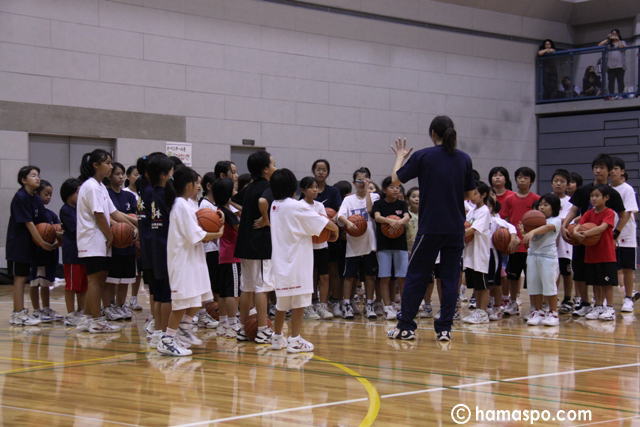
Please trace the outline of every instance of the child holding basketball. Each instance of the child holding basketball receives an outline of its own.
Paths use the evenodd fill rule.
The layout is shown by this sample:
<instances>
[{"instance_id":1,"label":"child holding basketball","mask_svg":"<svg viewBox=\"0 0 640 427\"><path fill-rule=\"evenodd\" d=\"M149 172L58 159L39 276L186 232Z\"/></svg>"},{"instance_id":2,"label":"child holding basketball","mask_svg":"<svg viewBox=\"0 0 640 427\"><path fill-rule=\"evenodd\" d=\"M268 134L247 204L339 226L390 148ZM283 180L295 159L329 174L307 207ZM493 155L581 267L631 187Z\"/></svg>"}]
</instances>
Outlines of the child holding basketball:
<instances>
[{"instance_id":1,"label":"child holding basketball","mask_svg":"<svg viewBox=\"0 0 640 427\"><path fill-rule=\"evenodd\" d=\"M135 243L126 248L113 248L106 283L111 286L106 286L103 296L104 312L107 320L132 319L132 312L126 301L128 286L136 282L136 254ZM109 184L108 191L111 200L115 207L122 213L135 215L137 210L137 198L132 192L122 190L125 179L125 169L121 163L113 162L111 174L108 179ZM134 221L137 225L137 217Z\"/></svg>"},{"instance_id":2,"label":"child holding basketball","mask_svg":"<svg viewBox=\"0 0 640 427\"><path fill-rule=\"evenodd\" d=\"M271 187L274 199L271 210L272 264L277 300L276 306L277 310L274 325L274 332L271 338L272 349L278 350L286 347L288 352L295 353L313 351L314 345L300 336L305 308L312 303L313 283L313 269L309 269L307 263L313 256L312 236L319 235L326 228L332 233L330 240L336 240L338 232L337 226L306 203L301 203L293 198L297 187L296 176L289 169L281 169L274 172L271 178ZM289 331L290 337L286 340L282 334L286 312L291 310L291 326Z\"/></svg>"},{"instance_id":3,"label":"child holding basketball","mask_svg":"<svg viewBox=\"0 0 640 427\"><path fill-rule=\"evenodd\" d=\"M206 301L213 300L203 243L217 239L222 235L223 229L216 233L208 233L201 228L196 218L197 204L191 200L198 195L198 175L191 167L179 166L173 175L173 183L176 197L168 196L167 205L171 207L166 252L168 279L171 290L171 311L165 333L156 347L159 353L171 356L186 356L193 353L187 347L193 345L201 345L202 341L193 334L193 318Z\"/></svg>"},{"instance_id":4,"label":"child holding basketball","mask_svg":"<svg viewBox=\"0 0 640 427\"><path fill-rule=\"evenodd\" d=\"M559 313L565 314L573 311L573 304L571 300L573 284L571 266L571 262L573 251L573 247L560 236L557 237L557 247L559 263L559 271L560 275L559 280L563 282L564 294L562 302L559 308ZM552 176L552 192L560 199L560 219L564 220L571 209L570 197L566 194L570 179L570 175L568 171L564 169L557 169Z\"/></svg>"},{"instance_id":5,"label":"child holding basketball","mask_svg":"<svg viewBox=\"0 0 640 427\"><path fill-rule=\"evenodd\" d=\"M50 290L55 280L55 274L58 263L59 254L58 247L58 241L55 244L56 249L51 251L47 251L41 248L36 248L35 253L34 262L31 266L30 271L30 297L34 310L33 315L41 320L41 322L50 322L63 319L55 311L50 308ZM53 186L47 181L41 178L40 186L36 192L45 207L52 200ZM36 225L40 223L45 223L54 225L60 223L58 216L50 210L44 207L40 210L36 219ZM58 237L62 237L62 231L57 232ZM40 299L42 299L42 309L40 306Z\"/></svg>"},{"instance_id":6,"label":"child holding basketball","mask_svg":"<svg viewBox=\"0 0 640 427\"><path fill-rule=\"evenodd\" d=\"M344 197L338 213L338 223L342 225L347 232L358 230L358 227L348 219L354 215L360 215L366 222L366 228L365 233L357 237L347 233L347 239L343 291L343 300L341 308L342 316L346 319L354 319L354 309L350 300L353 284L364 275L367 304L373 304L374 292L377 269L375 229L375 224L372 220L371 214L374 202L379 201L379 194L371 192L368 185L371 174L369 168L361 167L353 173L353 182L357 193Z\"/></svg>"},{"instance_id":7,"label":"child holding basketball","mask_svg":"<svg viewBox=\"0 0 640 427\"><path fill-rule=\"evenodd\" d=\"M65 282L65 301L68 314L64 319L65 326L77 326L80 317L84 308L86 291L88 285L85 265L80 263L78 256L78 251L76 238L77 220L77 215L76 208L80 181L74 178L69 178L62 183L60 190L60 195L64 203L60 211L60 217L63 227L64 232L62 242L62 253ZM76 308L76 299L77 301L77 311Z\"/></svg>"},{"instance_id":8,"label":"child holding basketball","mask_svg":"<svg viewBox=\"0 0 640 427\"><path fill-rule=\"evenodd\" d=\"M382 191L385 197L378 200L373 204L372 211L377 226L376 231L378 273L381 295L384 305L385 320L396 320L397 313L392 304L389 286L392 268L400 291L403 286L408 264L407 242L405 235L406 231L394 238L387 237L382 230L382 224L388 224L392 232L407 225L410 219L406 202L398 199L400 189L398 185L393 184L390 175L382 181ZM373 305L368 303L366 307L366 317L371 318L377 318ZM389 218L395 215L398 219Z\"/></svg>"},{"instance_id":9,"label":"child holding basketball","mask_svg":"<svg viewBox=\"0 0 640 427\"><path fill-rule=\"evenodd\" d=\"M88 278L88 289L85 301L85 315L78 323L77 329L94 333L117 332L120 328L99 317L100 313L100 297L104 289L106 276L109 266L113 236L110 227L111 220L128 223L135 225L131 218L116 209L109 196L108 191L103 182L111 173L112 167L112 159L110 154L104 150L96 149L90 153L86 153L82 158L80 180L83 181L78 193L77 210L77 238L78 254L81 262L85 264Z\"/></svg>"},{"instance_id":10,"label":"child holding basketball","mask_svg":"<svg viewBox=\"0 0 640 427\"><path fill-rule=\"evenodd\" d=\"M44 207L41 200L36 191L40 186L40 168L31 165L22 167L19 171L17 177L18 183L21 187L14 196L11 202L11 210L7 232L6 251L6 256L9 274L13 276L13 311L10 316L10 325L29 326L40 324L40 320L29 314L24 305L24 287L30 273L30 267L34 259L36 246L48 251L53 251L57 246L45 241L36 229L35 222L40 212Z\"/></svg>"},{"instance_id":11,"label":"child holding basketball","mask_svg":"<svg viewBox=\"0 0 640 427\"><path fill-rule=\"evenodd\" d=\"M513 225L517 227L525 213L531 209L533 204L541 197L530 191L531 187L535 181L535 173L531 168L525 167L520 167L514 173L517 185L517 192L505 199L500 212L501 217L507 220ZM519 315L518 297L520 289L520 278L524 270L526 281L526 265L527 251L523 244L520 244L515 253L510 254L507 269L507 278L510 283L510 300L503 313L510 315ZM519 236L521 238L520 230L518 230Z\"/></svg>"},{"instance_id":12,"label":"child holding basketball","mask_svg":"<svg viewBox=\"0 0 640 427\"><path fill-rule=\"evenodd\" d=\"M489 197L490 189L486 183L479 182L476 189L472 193L470 199L474 206L466 215L466 220L470 225L465 231L465 241L471 239L465 246L463 253L463 266L467 287L474 290L478 307L469 315L463 318L463 322L475 324L489 323L489 317L487 309L489 294L488 279L491 250L491 214L486 202Z\"/></svg>"},{"instance_id":13,"label":"child holding basketball","mask_svg":"<svg viewBox=\"0 0 640 427\"><path fill-rule=\"evenodd\" d=\"M559 272L558 253L556 243L561 227L560 209L561 209L560 199L554 193L549 193L542 196L538 203L538 210L545 214L546 224L525 233L524 227L520 223L520 228L523 235L523 243L529 246L527 260L527 282L529 294L532 302L532 310L527 321L527 325L534 326L541 325L550 326L559 326L557 292L556 282ZM549 307L549 311L545 313L543 309L543 298Z\"/></svg>"},{"instance_id":14,"label":"child holding basketball","mask_svg":"<svg viewBox=\"0 0 640 427\"><path fill-rule=\"evenodd\" d=\"M595 305L591 311L584 317L589 320L596 320L611 321L615 320L615 311L613 307L613 287L618 284L617 275L617 269L614 234L615 220L614 210L605 206L613 190L606 184L594 186L590 194L590 202L593 207L584 213L580 219L579 224L592 223L596 226L586 231L578 231L574 229L574 238L581 244L585 238L599 235L601 239L594 245L585 247L585 254L584 258L586 283L594 287Z\"/></svg>"}]
</instances>

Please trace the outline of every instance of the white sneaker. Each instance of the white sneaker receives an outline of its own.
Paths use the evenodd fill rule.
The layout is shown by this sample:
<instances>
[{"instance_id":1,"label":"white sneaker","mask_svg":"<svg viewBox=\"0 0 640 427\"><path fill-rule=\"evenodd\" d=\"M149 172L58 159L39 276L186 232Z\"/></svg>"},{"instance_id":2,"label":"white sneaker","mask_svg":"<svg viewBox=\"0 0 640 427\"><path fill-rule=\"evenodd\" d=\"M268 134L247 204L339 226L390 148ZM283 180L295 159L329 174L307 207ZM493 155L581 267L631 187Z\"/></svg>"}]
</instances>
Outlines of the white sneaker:
<instances>
[{"instance_id":1,"label":"white sneaker","mask_svg":"<svg viewBox=\"0 0 640 427\"><path fill-rule=\"evenodd\" d=\"M354 311L352 306L351 303L347 302L343 302L342 305L341 310L343 314L342 317L345 319L353 319L354 317Z\"/></svg>"},{"instance_id":2,"label":"white sneaker","mask_svg":"<svg viewBox=\"0 0 640 427\"><path fill-rule=\"evenodd\" d=\"M632 298L626 297L625 297L621 308L621 312L633 312L634 308L634 302Z\"/></svg>"},{"instance_id":3,"label":"white sneaker","mask_svg":"<svg viewBox=\"0 0 640 427\"><path fill-rule=\"evenodd\" d=\"M311 343L305 340L300 336L296 338L289 337L287 341L287 352L292 353L306 352L310 352L314 350L314 345Z\"/></svg>"},{"instance_id":4,"label":"white sneaker","mask_svg":"<svg viewBox=\"0 0 640 427\"><path fill-rule=\"evenodd\" d=\"M519 307L517 303L518 302L510 302L504 309L504 314L511 315L519 315Z\"/></svg>"},{"instance_id":5,"label":"white sneaker","mask_svg":"<svg viewBox=\"0 0 640 427\"><path fill-rule=\"evenodd\" d=\"M192 351L183 347L177 340L172 337L165 335L160 340L156 348L159 353L171 356L177 356L175 357L184 356L188 356L192 354Z\"/></svg>"},{"instance_id":6,"label":"white sneaker","mask_svg":"<svg viewBox=\"0 0 640 427\"><path fill-rule=\"evenodd\" d=\"M264 328L266 329L260 330L258 329L256 336L254 340L256 343L263 344L267 344L271 343L271 337L274 333L272 329L268 327Z\"/></svg>"},{"instance_id":7,"label":"white sneaker","mask_svg":"<svg viewBox=\"0 0 640 427\"><path fill-rule=\"evenodd\" d=\"M385 315L385 319L388 320L395 320L397 317L397 313L393 307L394 306L385 306L384 309Z\"/></svg>"},{"instance_id":8,"label":"white sneaker","mask_svg":"<svg viewBox=\"0 0 640 427\"><path fill-rule=\"evenodd\" d=\"M122 327L114 325L103 318L94 318L96 319L91 319L88 328L88 333L111 333L118 332Z\"/></svg>"},{"instance_id":9,"label":"white sneaker","mask_svg":"<svg viewBox=\"0 0 640 427\"><path fill-rule=\"evenodd\" d=\"M332 313L328 310L327 304L323 303L320 303L316 311L320 317L320 318L324 320L331 319L334 317Z\"/></svg>"},{"instance_id":10,"label":"white sneaker","mask_svg":"<svg viewBox=\"0 0 640 427\"><path fill-rule=\"evenodd\" d=\"M43 312L53 319L53 321L62 321L64 318L65 317L59 314L54 310L49 307L46 307L42 309Z\"/></svg>"},{"instance_id":11,"label":"white sneaker","mask_svg":"<svg viewBox=\"0 0 640 427\"><path fill-rule=\"evenodd\" d=\"M589 313L584 316L588 320L595 320L599 318L599 317L604 311L605 310L603 306L595 306Z\"/></svg>"},{"instance_id":12,"label":"white sneaker","mask_svg":"<svg viewBox=\"0 0 640 427\"><path fill-rule=\"evenodd\" d=\"M600 320L607 321L611 321L615 320L615 310L612 306L608 306L603 308L603 311L598 318Z\"/></svg>"},{"instance_id":13,"label":"white sneaker","mask_svg":"<svg viewBox=\"0 0 640 427\"><path fill-rule=\"evenodd\" d=\"M122 319L129 320L133 317L133 313L129 307L125 304L124 305L117 307L121 316Z\"/></svg>"},{"instance_id":14,"label":"white sneaker","mask_svg":"<svg viewBox=\"0 0 640 427\"><path fill-rule=\"evenodd\" d=\"M10 324L18 326L34 326L40 324L41 320L33 316L29 315L28 311L26 308L18 312L12 312L10 316Z\"/></svg>"},{"instance_id":15,"label":"white sneaker","mask_svg":"<svg viewBox=\"0 0 640 427\"><path fill-rule=\"evenodd\" d=\"M83 332L87 332L89 331L89 327L91 323L92 319L91 317L84 315L80 316L79 315L78 321L76 327L77 330Z\"/></svg>"},{"instance_id":16,"label":"white sneaker","mask_svg":"<svg viewBox=\"0 0 640 427\"><path fill-rule=\"evenodd\" d=\"M208 313L204 308L197 313L197 327L205 329L214 329L219 326L219 322L217 321L211 316Z\"/></svg>"},{"instance_id":17,"label":"white sneaker","mask_svg":"<svg viewBox=\"0 0 640 427\"><path fill-rule=\"evenodd\" d=\"M179 326L178 333L180 339L193 345L199 346L203 344L203 341L196 336L193 332L193 328L192 324L185 322L181 322Z\"/></svg>"},{"instance_id":18,"label":"white sneaker","mask_svg":"<svg viewBox=\"0 0 640 427\"><path fill-rule=\"evenodd\" d=\"M527 325L531 326L535 326L540 325L543 320L545 316L543 312L538 310L534 310L530 313L528 321L527 319Z\"/></svg>"},{"instance_id":19,"label":"white sneaker","mask_svg":"<svg viewBox=\"0 0 640 427\"><path fill-rule=\"evenodd\" d=\"M148 334L152 334L155 330L155 322L152 316L146 321L144 329Z\"/></svg>"},{"instance_id":20,"label":"white sneaker","mask_svg":"<svg viewBox=\"0 0 640 427\"><path fill-rule=\"evenodd\" d=\"M142 308L138 302L137 297L138 296L131 296L129 301L128 306L131 310L137 311L141 311L143 309Z\"/></svg>"},{"instance_id":21,"label":"white sneaker","mask_svg":"<svg viewBox=\"0 0 640 427\"><path fill-rule=\"evenodd\" d=\"M377 316L375 312L373 303L370 303L366 304L366 317L369 319L377 319Z\"/></svg>"},{"instance_id":22,"label":"white sneaker","mask_svg":"<svg viewBox=\"0 0 640 427\"><path fill-rule=\"evenodd\" d=\"M432 318L433 316L433 312L431 304L429 304L423 303L420 308L419 311L419 317L422 318Z\"/></svg>"},{"instance_id":23,"label":"white sneaker","mask_svg":"<svg viewBox=\"0 0 640 427\"><path fill-rule=\"evenodd\" d=\"M489 317L486 311L481 309L477 309L472 311L469 315L462 319L464 323L477 324L484 324L489 323Z\"/></svg>"},{"instance_id":24,"label":"white sneaker","mask_svg":"<svg viewBox=\"0 0 640 427\"><path fill-rule=\"evenodd\" d=\"M494 307L494 308L489 316L489 320L492 321L498 321L502 319L503 317L503 310L502 306L498 307Z\"/></svg>"},{"instance_id":25,"label":"white sneaker","mask_svg":"<svg viewBox=\"0 0 640 427\"><path fill-rule=\"evenodd\" d=\"M335 317L343 317L343 315L341 307L341 303L337 302L333 302L335 303L332 303L333 315Z\"/></svg>"},{"instance_id":26,"label":"white sneaker","mask_svg":"<svg viewBox=\"0 0 640 427\"><path fill-rule=\"evenodd\" d=\"M157 348L158 345L164 334L161 330L156 330L158 331L155 331L150 335L148 337L149 342L148 343L149 347L153 348Z\"/></svg>"},{"instance_id":27,"label":"white sneaker","mask_svg":"<svg viewBox=\"0 0 640 427\"><path fill-rule=\"evenodd\" d=\"M231 325L224 328L224 338L231 339L237 339L238 335L238 331L240 330L240 323L238 322L236 323Z\"/></svg>"},{"instance_id":28,"label":"white sneaker","mask_svg":"<svg viewBox=\"0 0 640 427\"><path fill-rule=\"evenodd\" d=\"M590 313L593 309L594 308L590 305L583 305L577 309L573 311L572 315L575 316L580 317L584 317Z\"/></svg>"},{"instance_id":29,"label":"white sneaker","mask_svg":"<svg viewBox=\"0 0 640 427\"><path fill-rule=\"evenodd\" d=\"M111 305L109 306L104 308L103 313L104 311L104 315L108 321L112 321L119 320L122 318L122 314L117 309L115 305Z\"/></svg>"},{"instance_id":30,"label":"white sneaker","mask_svg":"<svg viewBox=\"0 0 640 427\"><path fill-rule=\"evenodd\" d=\"M271 349L274 350L280 350L284 348L286 348L288 343L286 338L282 335L278 335L274 333L271 337Z\"/></svg>"},{"instance_id":31,"label":"white sneaker","mask_svg":"<svg viewBox=\"0 0 640 427\"><path fill-rule=\"evenodd\" d=\"M541 322L542 325L549 326L558 326L559 324L559 320L558 313L549 311L550 312L547 312L544 318Z\"/></svg>"},{"instance_id":32,"label":"white sneaker","mask_svg":"<svg viewBox=\"0 0 640 427\"><path fill-rule=\"evenodd\" d=\"M53 321L53 317L49 316L44 310L40 309L33 311L32 317L40 320L41 323L49 323Z\"/></svg>"},{"instance_id":33,"label":"white sneaker","mask_svg":"<svg viewBox=\"0 0 640 427\"><path fill-rule=\"evenodd\" d=\"M319 320L320 316L316 312L313 306L314 305L311 305L304 308L304 317L305 319L314 320Z\"/></svg>"},{"instance_id":34,"label":"white sneaker","mask_svg":"<svg viewBox=\"0 0 640 427\"><path fill-rule=\"evenodd\" d=\"M66 315L63 320L64 326L77 326L79 322L81 319L81 317L78 312L71 312Z\"/></svg>"}]
</instances>

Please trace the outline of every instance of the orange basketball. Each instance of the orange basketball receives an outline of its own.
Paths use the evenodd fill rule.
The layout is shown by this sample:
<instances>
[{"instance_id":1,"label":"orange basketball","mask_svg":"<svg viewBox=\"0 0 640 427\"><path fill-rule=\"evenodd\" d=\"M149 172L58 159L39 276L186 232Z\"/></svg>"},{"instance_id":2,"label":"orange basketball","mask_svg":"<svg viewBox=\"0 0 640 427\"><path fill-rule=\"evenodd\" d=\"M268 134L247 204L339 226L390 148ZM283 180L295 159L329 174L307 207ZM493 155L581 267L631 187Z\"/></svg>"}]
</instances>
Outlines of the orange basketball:
<instances>
[{"instance_id":1,"label":"orange basketball","mask_svg":"<svg viewBox=\"0 0 640 427\"><path fill-rule=\"evenodd\" d=\"M327 214L328 218L332 219L336 216L337 212L334 209L326 207L325 210Z\"/></svg>"},{"instance_id":2,"label":"orange basketball","mask_svg":"<svg viewBox=\"0 0 640 427\"><path fill-rule=\"evenodd\" d=\"M585 246L592 246L596 245L599 241L602 233L596 235L585 238L582 243ZM587 231L597 226L593 223L584 223L577 226L576 231L583 231L581 232Z\"/></svg>"},{"instance_id":3,"label":"orange basketball","mask_svg":"<svg viewBox=\"0 0 640 427\"><path fill-rule=\"evenodd\" d=\"M572 245L577 245L578 243L572 238L576 224L571 224L567 225L567 230L568 238L565 238L564 235L562 237L566 242Z\"/></svg>"},{"instance_id":4,"label":"orange basketball","mask_svg":"<svg viewBox=\"0 0 640 427\"><path fill-rule=\"evenodd\" d=\"M123 223L117 222L111 225L111 229L113 237L112 245L117 248L126 248L132 246L134 243L134 227L127 223Z\"/></svg>"},{"instance_id":5,"label":"orange basketball","mask_svg":"<svg viewBox=\"0 0 640 427\"><path fill-rule=\"evenodd\" d=\"M546 224L546 217L541 211L537 210L529 210L522 216L521 222L523 225L525 232L529 232L533 230Z\"/></svg>"},{"instance_id":6,"label":"orange basketball","mask_svg":"<svg viewBox=\"0 0 640 427\"><path fill-rule=\"evenodd\" d=\"M383 235L391 239L397 238L403 235L405 231L405 226L403 225L392 231L390 224L382 223L381 226L381 231ZM400 220L401 218L395 215L389 215L387 218L395 220Z\"/></svg>"},{"instance_id":7,"label":"orange basketball","mask_svg":"<svg viewBox=\"0 0 640 427\"><path fill-rule=\"evenodd\" d=\"M62 232L63 230L63 229L61 224L53 224L53 226L56 232L56 238L58 242L59 245L62 245L62 236L58 236L57 232Z\"/></svg>"},{"instance_id":8,"label":"orange basketball","mask_svg":"<svg viewBox=\"0 0 640 427\"><path fill-rule=\"evenodd\" d=\"M472 241L474 237L475 233L473 233L469 235L470 236L465 235L464 240L465 244L466 244ZM465 231L469 228L471 227L471 223L465 221L464 224Z\"/></svg>"},{"instance_id":9,"label":"orange basketball","mask_svg":"<svg viewBox=\"0 0 640 427\"><path fill-rule=\"evenodd\" d=\"M197 210L196 214L199 224L206 232L210 232L214 233L219 231L222 225L222 217L220 211L215 211L211 209L205 208Z\"/></svg>"},{"instance_id":10,"label":"orange basketball","mask_svg":"<svg viewBox=\"0 0 640 427\"><path fill-rule=\"evenodd\" d=\"M257 315L252 313L247 319L244 325L245 334L250 340L254 340L256 336L258 327L257 322ZM272 324L271 320L267 319L267 326L272 329Z\"/></svg>"},{"instance_id":11,"label":"orange basketball","mask_svg":"<svg viewBox=\"0 0 640 427\"><path fill-rule=\"evenodd\" d=\"M354 231L347 228L346 230L351 236L358 237L362 235L366 232L367 228L367 220L363 216L359 215L352 215L347 219L351 222L358 228Z\"/></svg>"},{"instance_id":12,"label":"orange basketball","mask_svg":"<svg viewBox=\"0 0 640 427\"><path fill-rule=\"evenodd\" d=\"M504 254L508 254L508 249L511 242L511 235L506 227L500 227L493 233L492 240L493 244L496 249L500 252Z\"/></svg>"},{"instance_id":13,"label":"orange basketball","mask_svg":"<svg viewBox=\"0 0 640 427\"><path fill-rule=\"evenodd\" d=\"M40 223L36 225L36 228L41 237L47 242L53 244L56 240L56 230L53 224L45 223Z\"/></svg>"},{"instance_id":14,"label":"orange basketball","mask_svg":"<svg viewBox=\"0 0 640 427\"><path fill-rule=\"evenodd\" d=\"M320 234L321 235L316 236L312 236L312 242L315 244L319 244L324 243L328 241L330 237L330 231L326 228L324 228Z\"/></svg>"}]
</instances>

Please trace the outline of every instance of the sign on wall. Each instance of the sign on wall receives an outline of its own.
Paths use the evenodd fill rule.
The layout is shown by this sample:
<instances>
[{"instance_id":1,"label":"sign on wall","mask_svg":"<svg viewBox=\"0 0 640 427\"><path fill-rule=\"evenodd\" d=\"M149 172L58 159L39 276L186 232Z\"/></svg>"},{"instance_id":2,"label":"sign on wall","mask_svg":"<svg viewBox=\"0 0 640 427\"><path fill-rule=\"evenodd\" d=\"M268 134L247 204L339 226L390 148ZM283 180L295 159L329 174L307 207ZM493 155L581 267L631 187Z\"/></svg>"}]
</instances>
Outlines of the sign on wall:
<instances>
[{"instance_id":1,"label":"sign on wall","mask_svg":"<svg viewBox=\"0 0 640 427\"><path fill-rule=\"evenodd\" d=\"M178 158L187 166L192 166L192 145L193 144L189 143L166 141L166 148L165 152L167 156L174 156Z\"/></svg>"}]
</instances>

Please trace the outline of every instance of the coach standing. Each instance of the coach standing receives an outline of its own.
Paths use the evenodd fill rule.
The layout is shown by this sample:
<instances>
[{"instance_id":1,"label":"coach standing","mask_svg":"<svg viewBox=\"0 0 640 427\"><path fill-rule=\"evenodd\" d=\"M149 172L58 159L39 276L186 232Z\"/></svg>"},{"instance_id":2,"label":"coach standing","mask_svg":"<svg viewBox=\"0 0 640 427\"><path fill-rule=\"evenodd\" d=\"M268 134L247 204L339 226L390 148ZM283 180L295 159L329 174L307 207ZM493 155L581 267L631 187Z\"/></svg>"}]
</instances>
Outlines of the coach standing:
<instances>
[{"instance_id":1,"label":"coach standing","mask_svg":"<svg viewBox=\"0 0 640 427\"><path fill-rule=\"evenodd\" d=\"M442 304L440 318L434 322L437 341L451 341L451 328L457 300L461 258L464 245L463 241L465 216L464 201L475 188L475 182L472 176L472 161L466 153L456 149L457 137L452 120L446 116L436 116L429 127L429 134L435 146L422 149L409 156L413 150L406 147L406 139L397 139L392 149L396 155L392 175L393 183L405 183L411 179L418 178L420 192L419 215L419 226L411 257L402 296L401 312L399 316L397 327L388 332L388 338L409 340L414 339L417 326L414 320L432 273L437 255L440 253L440 275L442 282ZM403 165L408 156L408 161Z\"/></svg>"}]
</instances>

